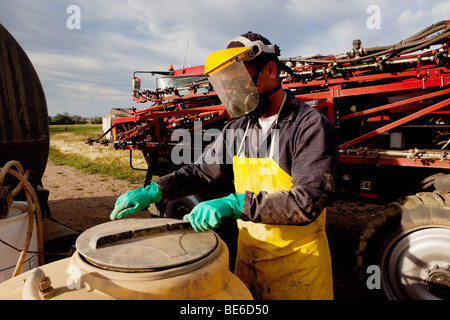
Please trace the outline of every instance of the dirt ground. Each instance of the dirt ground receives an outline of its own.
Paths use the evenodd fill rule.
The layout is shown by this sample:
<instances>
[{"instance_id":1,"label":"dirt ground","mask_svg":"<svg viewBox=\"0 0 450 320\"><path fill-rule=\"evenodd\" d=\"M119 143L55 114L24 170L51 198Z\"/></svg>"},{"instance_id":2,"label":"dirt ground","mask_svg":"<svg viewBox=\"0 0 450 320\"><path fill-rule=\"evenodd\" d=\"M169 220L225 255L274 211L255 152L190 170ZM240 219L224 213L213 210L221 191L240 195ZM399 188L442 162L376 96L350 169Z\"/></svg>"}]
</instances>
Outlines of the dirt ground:
<instances>
[{"instance_id":1,"label":"dirt ground","mask_svg":"<svg viewBox=\"0 0 450 320\"><path fill-rule=\"evenodd\" d=\"M132 184L106 176L87 174L67 166L56 166L49 162L43 176L43 187L49 191L49 206L51 217L60 223L76 230L83 231L102 223L108 222L110 213L118 196L141 185ZM365 225L381 206L356 202L336 201L333 206L327 207L327 234L332 256L335 300L365 300L369 299L367 291L359 283L357 274L355 270L356 260L355 253L359 238ZM151 215L147 212L142 212L133 215L133 217L144 217Z\"/></svg>"}]
</instances>

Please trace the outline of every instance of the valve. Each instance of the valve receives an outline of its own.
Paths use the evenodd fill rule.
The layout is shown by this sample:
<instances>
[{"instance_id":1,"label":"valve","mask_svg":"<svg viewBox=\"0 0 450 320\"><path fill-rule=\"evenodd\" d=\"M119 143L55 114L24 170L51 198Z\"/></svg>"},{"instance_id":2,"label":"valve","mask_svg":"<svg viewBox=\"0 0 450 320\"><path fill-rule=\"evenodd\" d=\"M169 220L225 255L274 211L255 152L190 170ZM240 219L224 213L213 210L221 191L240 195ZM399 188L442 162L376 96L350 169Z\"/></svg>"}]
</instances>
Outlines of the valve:
<instances>
[{"instance_id":1,"label":"valve","mask_svg":"<svg viewBox=\"0 0 450 320\"><path fill-rule=\"evenodd\" d=\"M49 299L55 295L55 291L51 284L50 278L46 276L43 270L39 268L34 268L30 273L24 281L23 296L23 300L32 300Z\"/></svg>"}]
</instances>

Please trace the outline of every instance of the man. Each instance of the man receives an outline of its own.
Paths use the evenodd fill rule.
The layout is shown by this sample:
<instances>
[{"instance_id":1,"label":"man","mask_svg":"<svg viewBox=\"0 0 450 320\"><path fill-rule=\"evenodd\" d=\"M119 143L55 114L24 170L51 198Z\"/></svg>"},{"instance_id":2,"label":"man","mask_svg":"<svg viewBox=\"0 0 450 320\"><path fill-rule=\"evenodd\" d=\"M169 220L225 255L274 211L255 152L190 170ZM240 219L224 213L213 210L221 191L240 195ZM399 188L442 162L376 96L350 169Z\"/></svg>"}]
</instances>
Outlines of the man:
<instances>
[{"instance_id":1,"label":"man","mask_svg":"<svg viewBox=\"0 0 450 320\"><path fill-rule=\"evenodd\" d=\"M190 164L168 175L160 177L148 185L129 192L119 198L110 219L120 218L144 208L150 203L182 197L192 193L201 194L201 189L223 181L232 181L236 192L224 197L199 203L185 218L197 232L215 229L224 218L233 217L237 219L239 231L235 272L251 291L255 299L333 299L333 291L330 254L325 229L326 201L334 192L334 178L338 155L336 134L329 120L312 107L296 99L290 91L282 89L279 74L285 66L278 61L279 49L259 34L249 32L232 40L225 49L211 54L205 63L205 72L232 119L212 145L194 164Z\"/></svg>"}]
</instances>

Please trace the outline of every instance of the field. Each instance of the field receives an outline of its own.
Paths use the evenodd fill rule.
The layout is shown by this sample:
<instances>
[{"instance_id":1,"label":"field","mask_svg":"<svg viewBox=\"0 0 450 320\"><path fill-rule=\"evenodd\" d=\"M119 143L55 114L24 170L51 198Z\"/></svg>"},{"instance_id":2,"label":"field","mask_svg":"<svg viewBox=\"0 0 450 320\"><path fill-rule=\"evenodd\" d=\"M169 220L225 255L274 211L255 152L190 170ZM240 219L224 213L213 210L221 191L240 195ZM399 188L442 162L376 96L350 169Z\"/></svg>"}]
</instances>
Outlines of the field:
<instances>
[{"instance_id":1,"label":"field","mask_svg":"<svg viewBox=\"0 0 450 320\"><path fill-rule=\"evenodd\" d=\"M98 144L91 146L84 144L88 137L95 138L102 134L101 125L94 126L50 126L51 133L50 140L51 150L49 160L43 178L44 187L50 191L49 205L52 218L63 224L80 231L83 231L98 224L108 222L110 213L118 196L143 184L146 173L132 170L129 165L129 153L121 150L115 150L112 145L106 146ZM338 200L331 206L327 207L327 234L332 258L335 296L336 300L365 300L369 299L367 292L360 284L358 275L355 270L356 260L355 253L359 238L365 225L381 206ZM145 162L137 152L133 157L136 161L132 164L136 167L145 167ZM149 217L149 212L140 212L132 217Z\"/></svg>"},{"instance_id":2,"label":"field","mask_svg":"<svg viewBox=\"0 0 450 320\"><path fill-rule=\"evenodd\" d=\"M88 138L99 138L103 133L101 125L50 125L50 151L46 169L43 176L43 185L49 192L49 205L51 217L59 222L76 230L83 231L98 224L109 221L109 214L112 210L117 197L126 192L143 185L145 180L146 172L131 170L129 162L129 152L121 150L115 150L113 144L105 145L95 143L91 145L85 144ZM143 156L138 152L133 153L133 165L142 168L146 166Z\"/></svg>"},{"instance_id":3,"label":"field","mask_svg":"<svg viewBox=\"0 0 450 320\"><path fill-rule=\"evenodd\" d=\"M119 150L115 150L113 144L106 145L95 143L91 145L85 143L90 138L95 139L103 135L102 124L96 125L50 125L50 148L49 157L55 165L68 165L87 173L96 174L103 174L133 183L144 183L146 172L134 170L130 167L129 160L130 158L129 151ZM137 151L133 151L133 167L138 168L146 168L147 166L141 152Z\"/></svg>"}]
</instances>

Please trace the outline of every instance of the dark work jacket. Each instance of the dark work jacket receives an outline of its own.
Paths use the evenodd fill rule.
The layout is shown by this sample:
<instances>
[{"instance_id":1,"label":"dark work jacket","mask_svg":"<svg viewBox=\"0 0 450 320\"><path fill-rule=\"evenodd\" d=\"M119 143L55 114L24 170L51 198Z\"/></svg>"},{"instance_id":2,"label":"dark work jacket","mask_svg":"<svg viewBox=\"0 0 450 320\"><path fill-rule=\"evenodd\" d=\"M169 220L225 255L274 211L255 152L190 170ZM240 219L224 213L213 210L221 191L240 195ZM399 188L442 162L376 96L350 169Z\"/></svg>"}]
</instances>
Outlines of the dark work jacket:
<instances>
[{"instance_id":1,"label":"dark work jacket","mask_svg":"<svg viewBox=\"0 0 450 320\"><path fill-rule=\"evenodd\" d=\"M257 194L247 191L245 197L242 220L271 224L282 224L305 225L315 220L326 206L328 199L335 193L335 185L334 181L338 157L337 139L335 130L328 118L309 105L298 100L291 92L287 90L287 98L280 112L278 124L274 129L278 129L279 135L278 151L274 157L280 168L292 177L294 183L290 189L270 194L263 191ZM211 146L207 148L195 163L189 164L174 172L155 180L161 189L164 201L194 194L200 195L214 184L226 181L232 182L234 178L232 157L237 154L244 132L250 120L249 130L243 147L246 157L267 157L266 151L270 148L273 129L269 132L267 140L259 138L259 123L248 116L242 116L231 121L227 124ZM263 141L258 146L258 141Z\"/></svg>"}]
</instances>

